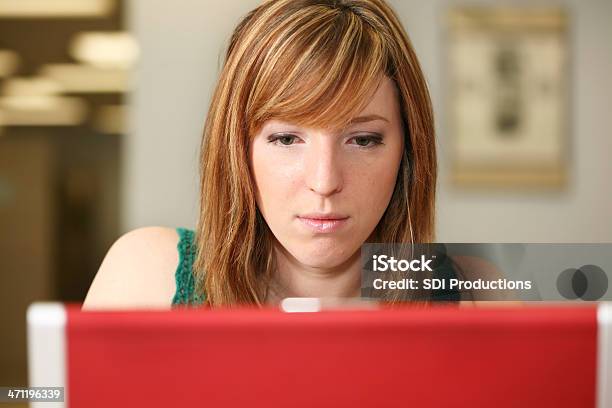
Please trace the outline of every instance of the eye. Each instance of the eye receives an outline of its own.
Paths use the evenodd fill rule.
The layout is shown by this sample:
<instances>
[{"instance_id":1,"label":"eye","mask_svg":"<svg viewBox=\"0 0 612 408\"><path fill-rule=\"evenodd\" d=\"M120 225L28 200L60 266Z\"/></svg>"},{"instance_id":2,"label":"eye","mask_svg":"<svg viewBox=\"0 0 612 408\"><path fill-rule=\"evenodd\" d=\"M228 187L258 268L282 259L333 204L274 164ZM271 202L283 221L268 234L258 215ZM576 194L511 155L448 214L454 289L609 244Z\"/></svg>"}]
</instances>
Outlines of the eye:
<instances>
[{"instance_id":1,"label":"eye","mask_svg":"<svg viewBox=\"0 0 612 408\"><path fill-rule=\"evenodd\" d=\"M352 138L356 145L360 147L367 148L376 147L374 146L382 144L382 136L378 134L373 134L371 135L359 135Z\"/></svg>"},{"instance_id":2,"label":"eye","mask_svg":"<svg viewBox=\"0 0 612 408\"><path fill-rule=\"evenodd\" d=\"M294 143L298 137L297 136L292 134L283 133L281 134L274 134L269 136L268 138L268 142L273 144L287 146L294 144Z\"/></svg>"}]
</instances>

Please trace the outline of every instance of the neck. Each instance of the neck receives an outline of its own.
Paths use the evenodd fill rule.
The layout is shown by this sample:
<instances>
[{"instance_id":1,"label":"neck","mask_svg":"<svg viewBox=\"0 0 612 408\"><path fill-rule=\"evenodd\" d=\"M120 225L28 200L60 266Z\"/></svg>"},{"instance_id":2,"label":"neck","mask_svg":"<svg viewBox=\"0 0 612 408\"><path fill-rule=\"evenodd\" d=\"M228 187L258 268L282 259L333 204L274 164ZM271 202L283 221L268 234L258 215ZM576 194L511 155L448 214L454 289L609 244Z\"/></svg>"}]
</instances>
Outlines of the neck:
<instances>
[{"instance_id":1,"label":"neck","mask_svg":"<svg viewBox=\"0 0 612 408\"><path fill-rule=\"evenodd\" d=\"M309 266L301 263L283 248L279 243L275 241L274 250L277 267L271 281L266 303L276 304L286 297L359 297L361 288L360 251L356 251L351 257L341 264L330 268Z\"/></svg>"}]
</instances>

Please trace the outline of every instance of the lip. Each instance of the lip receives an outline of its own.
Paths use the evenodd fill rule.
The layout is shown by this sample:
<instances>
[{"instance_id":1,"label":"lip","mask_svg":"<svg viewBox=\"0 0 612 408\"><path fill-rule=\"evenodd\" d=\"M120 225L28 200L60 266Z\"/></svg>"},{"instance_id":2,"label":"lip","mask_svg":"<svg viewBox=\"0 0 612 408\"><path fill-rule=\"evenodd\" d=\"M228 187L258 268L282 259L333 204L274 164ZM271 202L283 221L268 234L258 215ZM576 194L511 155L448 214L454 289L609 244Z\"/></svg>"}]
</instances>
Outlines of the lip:
<instances>
[{"instance_id":1,"label":"lip","mask_svg":"<svg viewBox=\"0 0 612 408\"><path fill-rule=\"evenodd\" d=\"M304 226L316 232L323 233L329 233L337 231L346 225L349 218L348 216L344 216L340 214L330 213L325 214L319 213L314 214L306 214L297 217Z\"/></svg>"}]
</instances>

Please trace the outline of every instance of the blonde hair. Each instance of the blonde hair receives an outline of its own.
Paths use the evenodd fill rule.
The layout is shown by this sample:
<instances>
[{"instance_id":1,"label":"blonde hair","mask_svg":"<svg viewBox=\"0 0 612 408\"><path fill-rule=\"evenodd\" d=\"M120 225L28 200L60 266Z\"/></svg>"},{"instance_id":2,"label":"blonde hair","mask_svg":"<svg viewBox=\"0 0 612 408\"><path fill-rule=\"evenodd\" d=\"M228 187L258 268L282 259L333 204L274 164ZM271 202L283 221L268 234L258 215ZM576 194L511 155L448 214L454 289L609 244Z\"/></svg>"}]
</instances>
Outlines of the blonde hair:
<instances>
[{"instance_id":1,"label":"blonde hair","mask_svg":"<svg viewBox=\"0 0 612 408\"><path fill-rule=\"evenodd\" d=\"M391 78L397 87L405 134L405 148L392 198L373 235L373 242L433 242L436 174L436 159L433 117L428 89L416 56L406 33L392 9L383 0L269 0L250 12L237 26L231 38L225 61L206 119L200 158L201 175L200 217L196 232L197 254L194 266L197 293L205 293L208 306L260 305L264 302L269 280L276 265L271 248L272 234L257 208L253 181L248 164L248 149L251 138L266 120L280 118L301 125L341 127L360 111L384 76Z\"/></svg>"}]
</instances>

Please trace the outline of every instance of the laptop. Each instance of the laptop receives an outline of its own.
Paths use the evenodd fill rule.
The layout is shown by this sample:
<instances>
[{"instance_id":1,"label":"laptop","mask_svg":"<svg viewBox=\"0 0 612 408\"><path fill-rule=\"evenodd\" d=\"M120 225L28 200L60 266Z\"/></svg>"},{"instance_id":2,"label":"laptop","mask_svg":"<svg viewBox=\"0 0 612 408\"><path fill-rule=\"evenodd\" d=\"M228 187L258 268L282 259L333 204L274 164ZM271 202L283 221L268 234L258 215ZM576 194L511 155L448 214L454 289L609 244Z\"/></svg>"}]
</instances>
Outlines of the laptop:
<instances>
[{"instance_id":1,"label":"laptop","mask_svg":"<svg viewBox=\"0 0 612 408\"><path fill-rule=\"evenodd\" d=\"M315 299L314 303L284 302L281 308L207 309L186 308L177 310L81 311L79 304L35 303L27 311L28 332L29 386L64 387L63 402L31 402L31 407L169 407L173 406L236 407L453 407L612 407L612 303L469 307L448 305L357 308L321 308Z\"/></svg>"}]
</instances>

